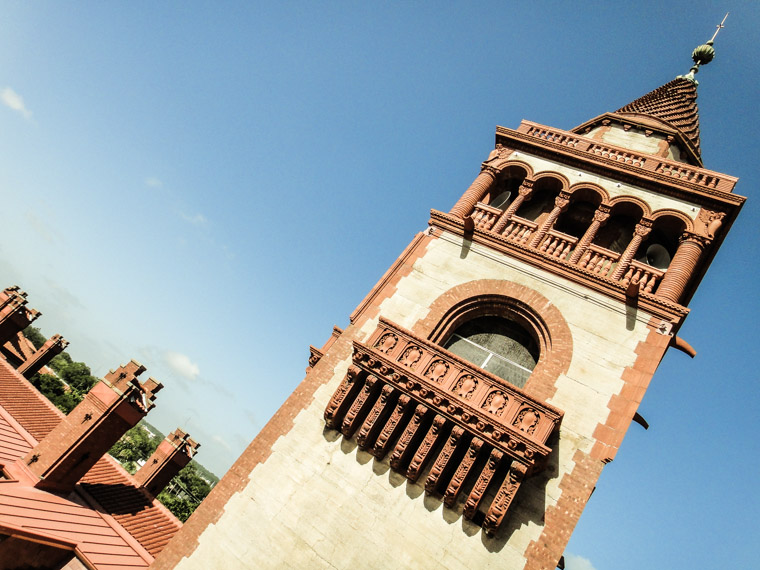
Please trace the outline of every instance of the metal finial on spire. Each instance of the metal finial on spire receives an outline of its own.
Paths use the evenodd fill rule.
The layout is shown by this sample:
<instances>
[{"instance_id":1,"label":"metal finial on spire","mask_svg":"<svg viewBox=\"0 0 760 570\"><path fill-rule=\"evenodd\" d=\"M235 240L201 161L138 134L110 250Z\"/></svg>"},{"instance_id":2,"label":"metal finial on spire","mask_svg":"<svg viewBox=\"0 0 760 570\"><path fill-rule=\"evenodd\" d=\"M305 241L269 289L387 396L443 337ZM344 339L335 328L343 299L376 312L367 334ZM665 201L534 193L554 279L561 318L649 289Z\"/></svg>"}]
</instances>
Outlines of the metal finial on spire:
<instances>
[{"instance_id":1,"label":"metal finial on spire","mask_svg":"<svg viewBox=\"0 0 760 570\"><path fill-rule=\"evenodd\" d=\"M709 41L697 47L692 54L692 59L695 63L691 68L689 74L678 76L678 78L686 79L698 86L698 82L695 78L695 74L698 72L700 65L705 65L711 62L715 55L715 51L713 47L714 41L720 30L725 27L724 25L729 13L727 13L720 24L716 27L717 29Z\"/></svg>"}]
</instances>

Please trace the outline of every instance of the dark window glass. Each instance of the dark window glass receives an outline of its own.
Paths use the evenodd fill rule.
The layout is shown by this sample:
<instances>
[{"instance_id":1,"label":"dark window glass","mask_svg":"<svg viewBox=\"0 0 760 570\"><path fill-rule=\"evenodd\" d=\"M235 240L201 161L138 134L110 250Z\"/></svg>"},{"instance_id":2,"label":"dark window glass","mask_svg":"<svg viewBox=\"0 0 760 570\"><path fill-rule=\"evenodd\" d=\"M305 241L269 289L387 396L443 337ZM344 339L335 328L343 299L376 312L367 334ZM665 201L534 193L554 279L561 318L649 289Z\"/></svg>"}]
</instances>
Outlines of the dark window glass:
<instances>
[{"instance_id":1,"label":"dark window glass","mask_svg":"<svg viewBox=\"0 0 760 570\"><path fill-rule=\"evenodd\" d=\"M474 319L459 327L443 346L453 353L519 387L523 387L535 366L539 356L538 346L533 338L517 323L501 317L487 316Z\"/></svg>"}]
</instances>

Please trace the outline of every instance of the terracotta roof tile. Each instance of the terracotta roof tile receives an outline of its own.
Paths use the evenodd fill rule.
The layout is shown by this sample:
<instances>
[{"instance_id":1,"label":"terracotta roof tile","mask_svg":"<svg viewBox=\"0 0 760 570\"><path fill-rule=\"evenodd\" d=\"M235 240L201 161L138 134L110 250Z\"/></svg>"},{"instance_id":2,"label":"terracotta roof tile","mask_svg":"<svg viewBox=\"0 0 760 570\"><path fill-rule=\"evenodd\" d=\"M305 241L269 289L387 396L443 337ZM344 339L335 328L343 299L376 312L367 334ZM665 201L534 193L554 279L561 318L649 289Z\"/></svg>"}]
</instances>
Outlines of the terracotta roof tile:
<instances>
[{"instance_id":1,"label":"terracotta roof tile","mask_svg":"<svg viewBox=\"0 0 760 570\"><path fill-rule=\"evenodd\" d=\"M696 85L691 81L681 78L677 78L639 98L618 110L617 112L638 113L653 116L670 124L684 133L694 146L698 157L700 153L700 138L698 108L696 103L697 95Z\"/></svg>"},{"instance_id":2,"label":"terracotta roof tile","mask_svg":"<svg viewBox=\"0 0 760 570\"><path fill-rule=\"evenodd\" d=\"M44 438L60 421L64 414L51 403L33 386L5 361L0 358L0 405L28 432L38 441Z\"/></svg>"},{"instance_id":3,"label":"terracotta roof tile","mask_svg":"<svg viewBox=\"0 0 760 570\"><path fill-rule=\"evenodd\" d=\"M156 556L181 527L181 523L162 505L137 486L132 477L125 472L112 457L103 457L83 478L79 485L128 531L151 555Z\"/></svg>"},{"instance_id":4,"label":"terracotta roof tile","mask_svg":"<svg viewBox=\"0 0 760 570\"><path fill-rule=\"evenodd\" d=\"M101 567L112 567L147 568L151 561L138 554L99 513L89 508L76 504L69 500L20 483L5 483L0 486L0 523L16 526L31 532L37 532L75 542L87 560Z\"/></svg>"},{"instance_id":5,"label":"terracotta roof tile","mask_svg":"<svg viewBox=\"0 0 760 570\"><path fill-rule=\"evenodd\" d=\"M110 456L106 455L98 461L82 479L76 491L86 501L97 503L97 509L110 516L152 556L156 556L181 527L181 522L156 500L139 488L135 480ZM145 567L145 563L138 560L113 561L105 546L127 545L123 538L101 533L102 516L92 517L96 512L51 494L27 486L25 491L7 492L11 488L24 487L20 484L5 482L0 484L0 521L11 525L15 522L28 529L43 532L52 524L58 532L73 533L80 538L95 542L107 562L97 563L98 568ZM64 415L6 362L0 358L0 463L12 463L24 456L61 421ZM32 507L29 501L34 501L36 506Z\"/></svg>"}]
</instances>

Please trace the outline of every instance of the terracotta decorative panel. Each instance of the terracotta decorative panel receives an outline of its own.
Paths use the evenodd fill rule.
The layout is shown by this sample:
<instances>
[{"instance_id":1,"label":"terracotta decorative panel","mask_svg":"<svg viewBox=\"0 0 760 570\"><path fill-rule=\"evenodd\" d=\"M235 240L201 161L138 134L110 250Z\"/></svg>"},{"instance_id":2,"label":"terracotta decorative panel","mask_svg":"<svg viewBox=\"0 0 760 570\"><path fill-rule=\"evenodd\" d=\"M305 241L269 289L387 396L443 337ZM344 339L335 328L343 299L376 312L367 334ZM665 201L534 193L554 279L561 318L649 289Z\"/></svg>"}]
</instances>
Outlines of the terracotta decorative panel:
<instances>
[{"instance_id":1,"label":"terracotta decorative panel","mask_svg":"<svg viewBox=\"0 0 760 570\"><path fill-rule=\"evenodd\" d=\"M436 345L382 318L366 344L354 340L353 364L326 407L324 416L328 427L339 429L347 438L356 433L356 441L363 448L371 448L373 454L380 459L390 452L390 467L415 482L428 464L433 462L425 482L426 493L441 494L446 507L453 507L469 479L473 485L465 503L465 517L474 519L490 484L500 485L493 499L481 513L485 532L496 533L523 477L541 469L551 450L544 444L561 420L562 412L529 396L521 390L482 370Z\"/></svg>"}]
</instances>

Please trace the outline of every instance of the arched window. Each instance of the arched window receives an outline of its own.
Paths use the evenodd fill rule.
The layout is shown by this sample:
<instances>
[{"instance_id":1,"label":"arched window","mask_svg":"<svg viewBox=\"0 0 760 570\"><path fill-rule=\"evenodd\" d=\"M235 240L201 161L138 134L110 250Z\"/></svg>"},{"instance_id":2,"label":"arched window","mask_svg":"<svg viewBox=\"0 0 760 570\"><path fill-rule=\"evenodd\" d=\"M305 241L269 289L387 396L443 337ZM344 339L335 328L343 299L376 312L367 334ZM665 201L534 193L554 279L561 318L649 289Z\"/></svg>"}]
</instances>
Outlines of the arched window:
<instances>
[{"instance_id":1,"label":"arched window","mask_svg":"<svg viewBox=\"0 0 760 570\"><path fill-rule=\"evenodd\" d=\"M537 180L533 186L533 191L530 198L524 202L517 212L517 214L520 218L535 222L538 226L555 206L555 200L562 188L562 182L556 178L550 177L544 177Z\"/></svg>"},{"instance_id":2,"label":"arched window","mask_svg":"<svg viewBox=\"0 0 760 570\"><path fill-rule=\"evenodd\" d=\"M518 193L520 187L526 177L526 173L524 169L518 166L509 166L505 170L500 178L483 201L492 207L505 211L514 200Z\"/></svg>"},{"instance_id":3,"label":"arched window","mask_svg":"<svg viewBox=\"0 0 760 570\"><path fill-rule=\"evenodd\" d=\"M628 202L622 202L614 205L610 216L607 222L599 231L593 241L593 243L616 253L623 253L633 237L636 224L638 223L643 215L643 211L638 205Z\"/></svg>"},{"instance_id":4,"label":"arched window","mask_svg":"<svg viewBox=\"0 0 760 570\"><path fill-rule=\"evenodd\" d=\"M444 343L444 348L518 387L522 388L536 365L540 352L537 342L520 324L507 318L496 316L482 316L466 322L457 328Z\"/></svg>"},{"instance_id":5,"label":"arched window","mask_svg":"<svg viewBox=\"0 0 760 570\"><path fill-rule=\"evenodd\" d=\"M664 216L655 219L651 232L639 247L635 257L636 260L662 270L666 270L679 245L678 239L685 229L685 222L673 216Z\"/></svg>"}]
</instances>

